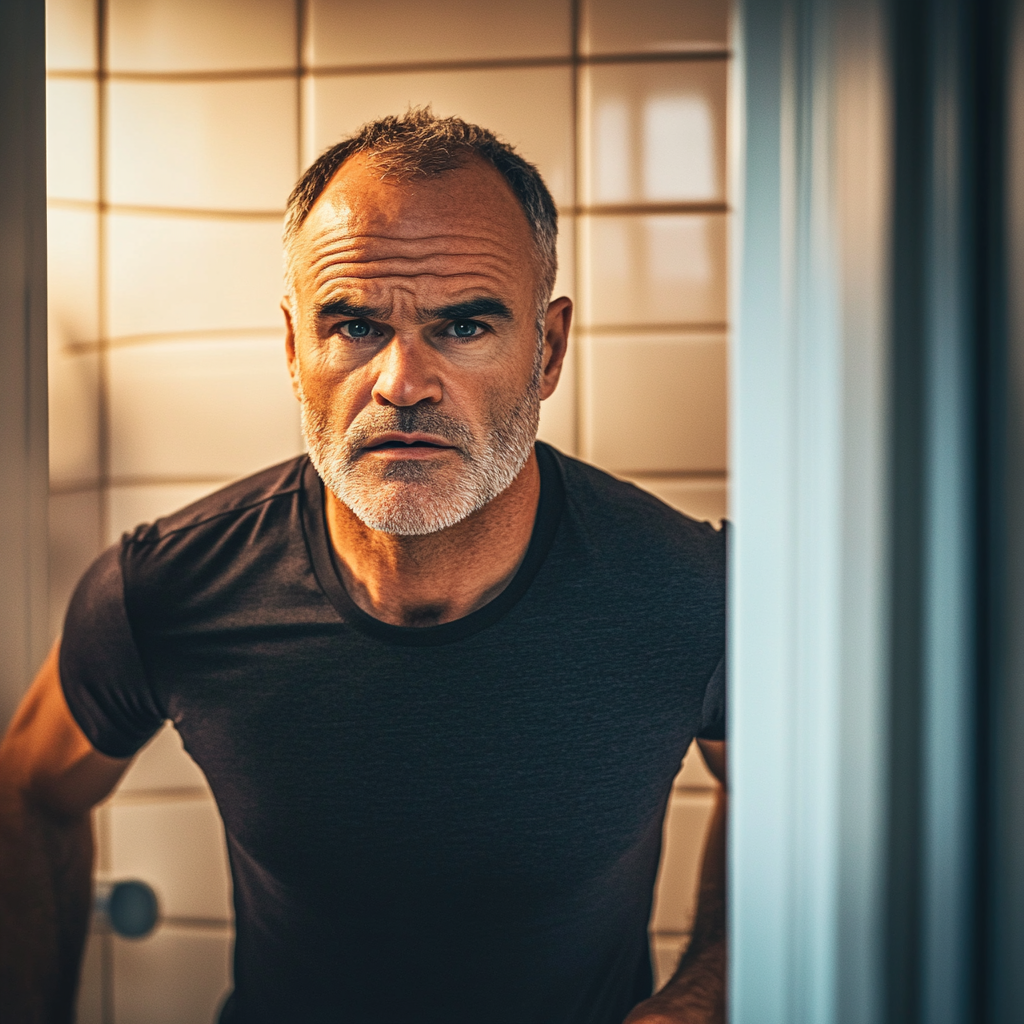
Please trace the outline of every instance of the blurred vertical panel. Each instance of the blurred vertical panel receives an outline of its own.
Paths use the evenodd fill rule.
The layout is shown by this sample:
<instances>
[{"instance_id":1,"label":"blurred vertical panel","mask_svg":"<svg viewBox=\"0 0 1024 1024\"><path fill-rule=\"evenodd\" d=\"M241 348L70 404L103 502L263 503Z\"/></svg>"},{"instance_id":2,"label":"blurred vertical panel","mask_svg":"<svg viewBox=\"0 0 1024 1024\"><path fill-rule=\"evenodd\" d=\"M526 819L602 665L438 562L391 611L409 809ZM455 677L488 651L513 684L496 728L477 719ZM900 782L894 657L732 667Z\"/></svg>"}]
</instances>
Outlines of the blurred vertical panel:
<instances>
[{"instance_id":1,"label":"blurred vertical panel","mask_svg":"<svg viewBox=\"0 0 1024 1024\"><path fill-rule=\"evenodd\" d=\"M882 4L749 2L741 10L739 110L746 133L742 164L741 251L737 252L731 418L734 530L730 587L730 743L731 1013L735 1024L876 1023L885 1017L886 784L888 673L888 412L891 107L885 10Z\"/></svg>"},{"instance_id":2,"label":"blurred vertical panel","mask_svg":"<svg viewBox=\"0 0 1024 1024\"><path fill-rule=\"evenodd\" d=\"M4 728L45 653L49 638L47 564L47 514L48 468L46 299L45 26L43 0L21 0L0 5L0 190L0 396L0 563L3 567L0 602L0 728Z\"/></svg>"},{"instance_id":3,"label":"blurred vertical panel","mask_svg":"<svg viewBox=\"0 0 1024 1024\"><path fill-rule=\"evenodd\" d=\"M982 714L980 771L985 842L981 849L980 895L982 899L979 1002L985 1014L984 1024L1010 1024L1024 1017L1024 973L1019 969L1024 952L1024 300L1020 285L1024 271L1024 4L1017 0L984 4L978 28L986 56L981 83L980 123L986 127L985 156L978 193L986 213L980 254L986 261L981 320L987 348L981 388L984 465L988 471L982 531L984 566L981 668L988 684Z\"/></svg>"}]
</instances>

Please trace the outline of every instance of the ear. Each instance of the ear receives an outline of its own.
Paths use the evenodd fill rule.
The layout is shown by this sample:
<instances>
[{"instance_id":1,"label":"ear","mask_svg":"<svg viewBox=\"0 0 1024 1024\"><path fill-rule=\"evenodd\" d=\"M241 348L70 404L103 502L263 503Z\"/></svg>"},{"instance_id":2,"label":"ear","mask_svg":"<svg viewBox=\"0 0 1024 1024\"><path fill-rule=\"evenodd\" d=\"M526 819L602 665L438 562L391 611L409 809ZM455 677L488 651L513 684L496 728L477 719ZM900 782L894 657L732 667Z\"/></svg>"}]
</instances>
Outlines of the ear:
<instances>
[{"instance_id":1,"label":"ear","mask_svg":"<svg viewBox=\"0 0 1024 1024\"><path fill-rule=\"evenodd\" d=\"M541 400L548 398L556 389L567 352L568 340L573 310L572 300L567 297L561 297L550 302L545 318L544 346L540 395Z\"/></svg>"},{"instance_id":2,"label":"ear","mask_svg":"<svg viewBox=\"0 0 1024 1024\"><path fill-rule=\"evenodd\" d=\"M299 383L298 374L299 368L296 347L295 329L292 306L288 295L282 297L281 308L284 315L286 332L285 337L286 357L293 390L295 397L299 399Z\"/></svg>"}]
</instances>

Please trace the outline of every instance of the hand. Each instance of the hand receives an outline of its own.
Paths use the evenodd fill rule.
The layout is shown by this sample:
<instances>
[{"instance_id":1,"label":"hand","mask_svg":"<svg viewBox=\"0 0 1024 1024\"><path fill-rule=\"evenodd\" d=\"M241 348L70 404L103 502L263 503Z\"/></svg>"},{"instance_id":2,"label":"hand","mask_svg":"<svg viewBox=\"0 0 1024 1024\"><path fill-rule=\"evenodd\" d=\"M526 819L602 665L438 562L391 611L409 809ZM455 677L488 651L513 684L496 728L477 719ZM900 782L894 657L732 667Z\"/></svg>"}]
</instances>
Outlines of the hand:
<instances>
[{"instance_id":1,"label":"hand","mask_svg":"<svg viewBox=\"0 0 1024 1024\"><path fill-rule=\"evenodd\" d=\"M685 994L681 996L661 992L637 1005L626 1018L623 1024L724 1024L725 1020L724 1006L708 1010L706 1001L688 999Z\"/></svg>"}]
</instances>

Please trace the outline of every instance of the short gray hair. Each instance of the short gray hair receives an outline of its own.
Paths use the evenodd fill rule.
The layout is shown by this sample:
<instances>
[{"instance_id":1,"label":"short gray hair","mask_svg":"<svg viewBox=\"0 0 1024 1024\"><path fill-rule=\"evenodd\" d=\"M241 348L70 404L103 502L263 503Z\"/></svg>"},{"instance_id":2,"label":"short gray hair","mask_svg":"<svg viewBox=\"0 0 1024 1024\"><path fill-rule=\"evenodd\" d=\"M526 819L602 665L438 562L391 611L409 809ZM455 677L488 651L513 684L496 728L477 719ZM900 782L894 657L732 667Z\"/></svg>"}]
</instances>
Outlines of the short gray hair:
<instances>
[{"instance_id":1,"label":"short gray hair","mask_svg":"<svg viewBox=\"0 0 1024 1024\"><path fill-rule=\"evenodd\" d=\"M400 116L389 116L364 124L355 134L330 147L305 171L288 199L283 236L289 292L293 289L289 259L293 242L313 206L343 163L356 153L369 153L382 176L403 180L435 176L463 165L475 155L485 159L499 171L520 203L532 231L540 270L536 299L540 329L553 290L557 268L557 208L538 170L490 131L455 117L437 118L429 108L412 108Z\"/></svg>"}]
</instances>

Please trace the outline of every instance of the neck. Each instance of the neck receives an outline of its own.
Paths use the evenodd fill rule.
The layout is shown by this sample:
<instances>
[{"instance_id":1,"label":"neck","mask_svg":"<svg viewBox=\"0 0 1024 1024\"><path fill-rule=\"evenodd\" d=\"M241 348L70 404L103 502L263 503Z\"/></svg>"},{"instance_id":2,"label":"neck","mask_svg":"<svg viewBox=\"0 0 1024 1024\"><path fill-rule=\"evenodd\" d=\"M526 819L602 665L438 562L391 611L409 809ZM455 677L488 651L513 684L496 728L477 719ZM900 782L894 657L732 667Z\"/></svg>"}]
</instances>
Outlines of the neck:
<instances>
[{"instance_id":1,"label":"neck","mask_svg":"<svg viewBox=\"0 0 1024 1024\"><path fill-rule=\"evenodd\" d=\"M540 493L540 474L535 453L531 453L529 460L509 487L478 511L452 527L430 535L409 537L392 535L370 529L326 488L325 492L328 533L339 563L343 582L354 603L366 613L386 623L405 626L431 626L464 617L492 600L511 582L529 546Z\"/></svg>"}]
</instances>

